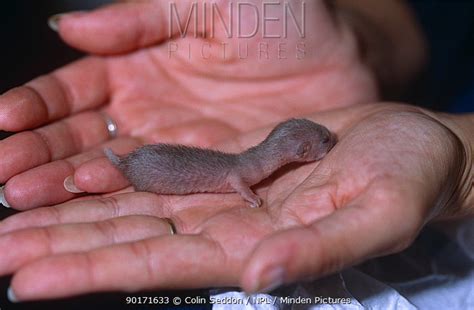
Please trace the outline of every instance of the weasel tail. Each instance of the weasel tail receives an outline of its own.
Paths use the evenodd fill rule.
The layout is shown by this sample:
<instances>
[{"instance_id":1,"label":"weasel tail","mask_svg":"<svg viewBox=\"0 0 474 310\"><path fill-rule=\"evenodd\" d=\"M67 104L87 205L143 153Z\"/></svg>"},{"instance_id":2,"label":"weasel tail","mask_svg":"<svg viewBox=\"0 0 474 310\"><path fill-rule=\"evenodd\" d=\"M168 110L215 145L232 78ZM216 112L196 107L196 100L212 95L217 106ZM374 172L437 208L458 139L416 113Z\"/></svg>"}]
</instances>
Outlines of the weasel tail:
<instances>
[{"instance_id":1,"label":"weasel tail","mask_svg":"<svg viewBox=\"0 0 474 310\"><path fill-rule=\"evenodd\" d=\"M113 152L110 148L105 148L104 151L105 154L108 158L115 166L119 166L120 164L120 158L115 154Z\"/></svg>"}]
</instances>

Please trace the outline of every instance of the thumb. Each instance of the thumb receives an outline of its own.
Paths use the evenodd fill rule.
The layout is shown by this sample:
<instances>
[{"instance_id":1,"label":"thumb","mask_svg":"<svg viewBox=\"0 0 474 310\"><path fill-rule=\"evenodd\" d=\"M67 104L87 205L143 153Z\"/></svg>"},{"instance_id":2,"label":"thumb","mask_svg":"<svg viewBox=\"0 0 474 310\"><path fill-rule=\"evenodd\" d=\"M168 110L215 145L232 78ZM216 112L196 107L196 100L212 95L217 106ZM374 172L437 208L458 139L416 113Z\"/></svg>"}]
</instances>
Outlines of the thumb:
<instances>
[{"instance_id":1,"label":"thumb","mask_svg":"<svg viewBox=\"0 0 474 310\"><path fill-rule=\"evenodd\" d=\"M271 236L259 244L251 255L245 267L241 280L241 286L246 292L251 293L260 291L267 292L283 284L311 278L320 277L358 263L372 257L384 255L400 251L406 248L412 241L420 227L417 215L409 216L417 209L415 205L407 201L397 198L391 204L385 199L374 199L370 205L355 205L343 207L332 214L316 221L307 226L291 228L280 232ZM399 212L401 205L410 205L411 212Z\"/></svg>"},{"instance_id":2,"label":"thumb","mask_svg":"<svg viewBox=\"0 0 474 310\"><path fill-rule=\"evenodd\" d=\"M189 26L189 32L194 31L192 20L187 24L189 14L195 8L189 0L183 0L178 2L160 1L147 1L119 3L106 6L90 12L74 12L53 16L50 20L51 27L57 30L64 41L74 47L94 54L114 54L127 52L162 42ZM171 28L169 22L173 23Z\"/></svg>"}]
</instances>

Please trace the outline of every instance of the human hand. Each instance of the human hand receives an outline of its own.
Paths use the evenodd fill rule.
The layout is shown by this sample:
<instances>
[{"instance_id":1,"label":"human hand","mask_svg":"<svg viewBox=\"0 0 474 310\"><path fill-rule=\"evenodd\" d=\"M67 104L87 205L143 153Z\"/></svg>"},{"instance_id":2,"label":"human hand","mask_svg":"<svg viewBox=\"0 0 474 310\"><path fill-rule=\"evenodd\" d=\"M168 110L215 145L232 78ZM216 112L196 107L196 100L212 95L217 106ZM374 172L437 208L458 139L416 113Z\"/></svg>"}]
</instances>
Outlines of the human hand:
<instances>
[{"instance_id":1,"label":"human hand","mask_svg":"<svg viewBox=\"0 0 474 310\"><path fill-rule=\"evenodd\" d=\"M140 1L140 2L115 4L89 13L74 13L62 16L57 25L62 38L71 45L92 53L105 55L88 57L10 91L0 97L0 129L18 133L0 143L0 183L7 183L2 193L10 206L19 210L56 204L78 196L63 189L63 181L85 162L102 156L103 146L112 147L119 152L145 143L168 142L209 146L220 140L297 115L303 115L313 111L374 100L376 96L374 76L358 57L357 42L350 28L330 11L323 0L306 2L306 37L301 39L291 19L288 25L288 38L262 40L261 31L251 39L227 38L218 19L215 38L193 38L193 27L185 38L168 38L168 1ZM118 124L120 136L110 141L102 115L104 111ZM228 44L227 58L220 57L217 52L209 60L200 56L201 47L219 52L222 42ZM242 10L243 31L255 23L253 11ZM191 1L180 1L177 8L182 21L191 8ZM268 59L258 57L256 49L260 43L267 43L269 50ZM249 44L249 57L241 60L237 52L239 44ZM267 34L281 34L281 23L268 22ZM267 7L269 14L281 17L283 5ZM276 52L280 43L286 44L286 59L279 57ZM302 1L292 1L292 7L297 17L300 10ZM179 44L179 52L169 55L170 43ZM76 174L76 186L83 190L91 190L80 186L86 181ZM302 59L296 58L297 46L301 48L303 43L305 51ZM113 177L94 190L99 193L103 187L114 181ZM183 52L189 46L193 47L191 60ZM220 1L221 11L226 12L228 1Z\"/></svg>"},{"instance_id":2,"label":"human hand","mask_svg":"<svg viewBox=\"0 0 474 310\"><path fill-rule=\"evenodd\" d=\"M95 199L81 200L57 206L28 211L9 218L0 224L0 249L4 249L0 262L0 274L13 273L12 290L19 300L55 298L96 291L189 288L239 285L249 292L267 289L280 284L323 275L370 258L399 251L407 247L424 225L433 219L472 213L472 148L464 141L469 132L460 132L451 119L412 107L394 104L372 104L318 113L309 118L326 126L338 134L339 142L322 161L284 169L257 187L257 193L264 199L264 207L257 209L248 208L237 194L201 194L182 196L160 196L148 193L124 193ZM269 128L242 137L222 147L227 150L240 150L261 140ZM164 218L172 218L179 234L170 236ZM85 164L83 169L98 169L98 161Z\"/></svg>"}]
</instances>

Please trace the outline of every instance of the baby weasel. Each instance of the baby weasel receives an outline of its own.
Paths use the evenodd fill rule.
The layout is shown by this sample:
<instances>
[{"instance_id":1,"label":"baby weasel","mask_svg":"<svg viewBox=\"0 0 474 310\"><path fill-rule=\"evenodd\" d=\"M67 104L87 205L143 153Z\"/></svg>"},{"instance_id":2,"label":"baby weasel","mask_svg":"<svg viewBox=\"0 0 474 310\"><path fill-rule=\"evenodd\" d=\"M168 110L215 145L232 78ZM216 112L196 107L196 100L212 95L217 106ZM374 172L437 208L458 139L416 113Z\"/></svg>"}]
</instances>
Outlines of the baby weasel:
<instances>
[{"instance_id":1,"label":"baby weasel","mask_svg":"<svg viewBox=\"0 0 474 310\"><path fill-rule=\"evenodd\" d=\"M109 159L123 174L127 178L137 191L145 191L160 194L186 194L204 192L226 193L231 192L237 192L253 207L259 207L263 201L249 188L269 176L280 167L292 162L308 162L320 160L330 151L337 141L336 137L325 127L306 119L291 119L277 125L271 132L266 139L259 144L239 154L226 153L214 150L179 145L163 144L145 145L124 156L117 156L110 149L106 149L105 153Z\"/></svg>"}]
</instances>

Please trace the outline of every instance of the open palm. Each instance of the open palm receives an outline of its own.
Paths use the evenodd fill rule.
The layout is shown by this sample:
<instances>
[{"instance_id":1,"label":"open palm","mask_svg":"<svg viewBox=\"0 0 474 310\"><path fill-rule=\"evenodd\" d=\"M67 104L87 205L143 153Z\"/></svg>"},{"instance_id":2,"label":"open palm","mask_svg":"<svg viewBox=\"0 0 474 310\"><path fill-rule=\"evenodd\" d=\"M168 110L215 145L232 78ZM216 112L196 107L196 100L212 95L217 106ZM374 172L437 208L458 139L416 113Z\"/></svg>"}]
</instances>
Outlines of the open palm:
<instances>
[{"instance_id":1,"label":"open palm","mask_svg":"<svg viewBox=\"0 0 474 310\"><path fill-rule=\"evenodd\" d=\"M264 207L257 209L248 208L237 194L201 194L182 196L162 196L146 193L126 193L92 197L56 206L28 211L9 218L0 225L0 249L6 249L0 260L0 274L14 273L12 289L20 300L59 297L95 291L187 288L240 285L251 292L310 277L317 277L369 258L398 251L408 246L427 221L441 214L449 214L449 208L457 203L451 197L461 197L459 182L462 169L461 145L452 133L437 121L418 109L394 104L374 104L341 109L307 116L337 132L340 141L326 157L318 163L287 167L259 185L256 192L264 199ZM271 127L239 137L220 147L227 150L240 150L261 140ZM162 218L172 218L179 234L170 236L168 223ZM97 169L98 161L86 163L83 169Z\"/></svg>"},{"instance_id":2,"label":"open palm","mask_svg":"<svg viewBox=\"0 0 474 310\"><path fill-rule=\"evenodd\" d=\"M74 173L75 169L86 161L101 157L104 145L123 152L144 143L169 142L209 146L238 134L295 116L339 106L343 106L373 100L376 95L374 78L359 58L355 37L348 27L333 15L323 1L307 2L307 32L305 38L300 38L296 30L291 27L287 38L276 39L261 39L261 33L246 41L249 45L249 56L242 60L236 51L242 41L238 38L228 38L219 30L213 39L194 38L191 28L186 38L171 39L181 50L189 46L200 52L190 58L184 53L170 54L168 32L166 20L168 4L159 0L112 5L89 13L73 13L60 19L59 31L62 38L71 45L102 56L90 56L10 91L0 97L0 129L20 133L0 142L0 182L6 183L4 194L11 207L21 210L59 203L76 197L63 189L63 180ZM90 183L90 175L76 176L76 184L80 189L90 192L102 192L106 189L116 189L107 182L114 182L114 177L101 177L102 182ZM212 52L223 42L229 42L228 55L224 58L216 56L206 59L200 55L202 46L212 45ZM111 141L102 116L104 110L118 125L120 136ZM271 52L268 59L257 57L255 46L263 42L267 43ZM191 1L181 1L177 8L182 16L187 16ZM295 57L294 50L301 41L305 44L305 56L300 59ZM283 42L287 50L286 59L277 56L275 50ZM268 33L277 33L281 30L276 22L267 29ZM253 14L248 13L241 19L245 22L254 23ZM230 1L220 1L224 11ZM293 6L298 9L302 2L294 1ZM276 10L273 15L281 14L281 7ZM262 1L254 0L259 7Z\"/></svg>"}]
</instances>

